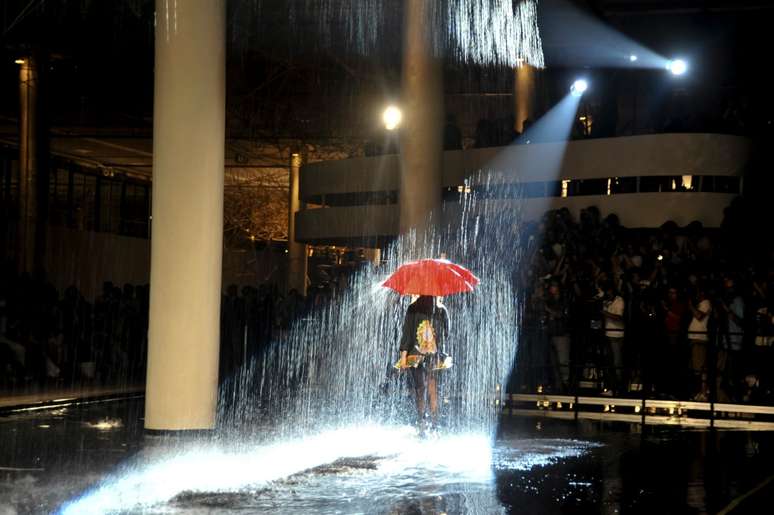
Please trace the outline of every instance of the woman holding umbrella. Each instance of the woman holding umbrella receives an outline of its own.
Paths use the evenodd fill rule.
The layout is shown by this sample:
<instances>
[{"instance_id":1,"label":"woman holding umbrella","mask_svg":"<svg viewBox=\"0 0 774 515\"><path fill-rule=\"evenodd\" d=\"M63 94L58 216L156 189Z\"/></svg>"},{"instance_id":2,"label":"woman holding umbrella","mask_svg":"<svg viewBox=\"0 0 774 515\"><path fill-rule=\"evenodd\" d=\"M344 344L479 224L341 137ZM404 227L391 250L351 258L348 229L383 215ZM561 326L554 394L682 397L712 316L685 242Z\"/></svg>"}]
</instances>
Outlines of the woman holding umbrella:
<instances>
[{"instance_id":1,"label":"woman holding umbrella","mask_svg":"<svg viewBox=\"0 0 774 515\"><path fill-rule=\"evenodd\" d=\"M422 295L409 306L405 316L400 346L400 360L397 368L404 369L410 367L419 423L421 428L425 420L428 402L432 427L436 427L438 420L438 408L436 370L443 364L439 358L449 331L449 322L446 308L432 296Z\"/></svg>"},{"instance_id":2,"label":"woman holding umbrella","mask_svg":"<svg viewBox=\"0 0 774 515\"><path fill-rule=\"evenodd\" d=\"M400 346L400 359L396 365L398 369L411 369L411 373L420 427L424 429L427 405L429 403L429 413L433 426L437 425L438 409L436 371L451 367L451 357L444 354L446 340L449 333L449 319L446 309L437 299L450 294L472 291L479 281L470 271L445 259L425 259L401 265L383 284L403 295L419 295L418 299L410 305L405 316Z\"/></svg>"}]
</instances>

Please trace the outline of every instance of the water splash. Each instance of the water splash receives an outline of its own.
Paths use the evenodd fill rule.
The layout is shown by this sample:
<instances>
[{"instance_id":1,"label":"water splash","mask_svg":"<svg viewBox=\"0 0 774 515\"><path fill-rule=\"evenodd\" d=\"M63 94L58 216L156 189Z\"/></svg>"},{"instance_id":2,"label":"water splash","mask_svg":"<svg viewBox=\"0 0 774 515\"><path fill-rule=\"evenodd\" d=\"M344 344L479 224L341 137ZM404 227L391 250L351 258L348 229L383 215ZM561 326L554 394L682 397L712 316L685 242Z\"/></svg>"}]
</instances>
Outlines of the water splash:
<instances>
[{"instance_id":1,"label":"water splash","mask_svg":"<svg viewBox=\"0 0 774 515\"><path fill-rule=\"evenodd\" d=\"M292 484L307 476L322 476L339 473L344 468L369 470L372 476L368 481L385 484L385 478L410 476L419 468L433 470L447 481L487 484L492 478L490 445L486 439L473 435L459 435L431 441L418 441L411 430L373 426L363 426L322 433L312 436L254 445L249 452L230 445L195 444L185 447L151 447L138 456L120 473L62 507L59 513L108 513L125 510L136 511L172 503L181 498L189 498L197 493L238 493L254 496L267 486L283 489L283 481ZM359 461L344 462L338 461L343 456L366 457Z\"/></svg>"},{"instance_id":2,"label":"water splash","mask_svg":"<svg viewBox=\"0 0 774 515\"><path fill-rule=\"evenodd\" d=\"M443 212L431 215L436 222L427 234L403 236L386 249L387 264L377 269L367 268L357 273L343 295L293 324L287 335L271 343L268 352L235 375L220 401L219 426L214 438L147 452L62 509L63 513L102 512L167 505L184 492L228 492L255 497L258 490L303 472L348 457L372 457L381 460L375 468L378 485L390 499L405 499L405 493L394 493L397 484L410 485L420 477L442 478L443 484L483 485L484 494L465 497L467 503L491 501L492 450L503 390L516 352L519 299L511 278L521 259L518 250L520 212L492 200L507 179L483 171L468 180L457 202L445 202ZM415 412L406 375L391 368L398 356L398 341L408 301L380 285L403 261L442 254L470 268L482 281L474 293L444 298L452 320L447 352L454 356L455 367L439 375L444 429L439 440L419 440L409 426ZM408 477L399 471L424 470Z\"/></svg>"},{"instance_id":3,"label":"water splash","mask_svg":"<svg viewBox=\"0 0 774 515\"><path fill-rule=\"evenodd\" d=\"M446 203L442 216L444 223L437 223L428 235L405 234L386 250L387 264L377 269L365 268L353 277L346 292L293 325L286 336L273 343L265 354L235 376L227 398L221 399L221 427L235 437L249 434L267 417L278 437L285 438L366 423L381 425L399 425L412 421L414 409L406 373L394 370L391 365L397 360L400 332L409 300L379 286L401 263L421 257L437 257L444 253L447 258L470 268L482 281L474 293L445 297L452 325L446 351L454 357L455 368L439 373L443 423L449 432L472 432L493 437L500 408L500 400L517 348L518 297L513 284L513 272L518 265L519 211L495 202L479 202L479 197L487 198L501 184L484 171L471 180L470 193L460 193L459 202Z\"/></svg>"}]
</instances>

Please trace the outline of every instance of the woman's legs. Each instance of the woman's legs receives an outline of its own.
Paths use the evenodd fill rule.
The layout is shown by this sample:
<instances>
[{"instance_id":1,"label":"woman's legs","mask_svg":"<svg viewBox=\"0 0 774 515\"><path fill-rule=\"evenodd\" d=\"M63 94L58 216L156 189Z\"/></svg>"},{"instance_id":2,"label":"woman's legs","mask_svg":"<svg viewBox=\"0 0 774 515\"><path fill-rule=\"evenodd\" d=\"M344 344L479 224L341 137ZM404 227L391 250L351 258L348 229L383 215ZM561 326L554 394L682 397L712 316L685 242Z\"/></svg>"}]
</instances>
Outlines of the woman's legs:
<instances>
[{"instance_id":1,"label":"woman's legs","mask_svg":"<svg viewBox=\"0 0 774 515\"><path fill-rule=\"evenodd\" d=\"M437 384L436 373L428 369L426 372L427 387L427 391L430 408L430 414L433 425L437 425L438 419L438 403Z\"/></svg>"},{"instance_id":2,"label":"woman's legs","mask_svg":"<svg viewBox=\"0 0 774 515\"><path fill-rule=\"evenodd\" d=\"M429 368L429 364L424 364L412 369L411 370L417 411L418 423L422 425L429 403L429 412L433 425L437 424L438 420L438 402L437 381L436 374Z\"/></svg>"},{"instance_id":3,"label":"woman's legs","mask_svg":"<svg viewBox=\"0 0 774 515\"><path fill-rule=\"evenodd\" d=\"M418 418L418 423L421 424L424 418L426 406L425 398L427 390L427 370L421 365L411 369L411 373Z\"/></svg>"}]
</instances>

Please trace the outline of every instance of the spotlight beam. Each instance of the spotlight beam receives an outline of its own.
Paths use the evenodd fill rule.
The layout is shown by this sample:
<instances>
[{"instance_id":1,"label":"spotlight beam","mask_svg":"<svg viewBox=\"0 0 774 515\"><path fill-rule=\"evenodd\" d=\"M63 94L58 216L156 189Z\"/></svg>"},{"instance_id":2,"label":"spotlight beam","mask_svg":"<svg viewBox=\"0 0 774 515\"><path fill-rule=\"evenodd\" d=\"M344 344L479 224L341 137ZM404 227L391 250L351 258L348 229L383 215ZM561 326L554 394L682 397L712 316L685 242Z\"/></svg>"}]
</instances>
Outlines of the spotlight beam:
<instances>
[{"instance_id":1,"label":"spotlight beam","mask_svg":"<svg viewBox=\"0 0 774 515\"><path fill-rule=\"evenodd\" d=\"M546 64L576 67L631 68L646 69L665 69L670 60L574 5L566 0L545 1L542 11L541 35L543 40Z\"/></svg>"}]
</instances>

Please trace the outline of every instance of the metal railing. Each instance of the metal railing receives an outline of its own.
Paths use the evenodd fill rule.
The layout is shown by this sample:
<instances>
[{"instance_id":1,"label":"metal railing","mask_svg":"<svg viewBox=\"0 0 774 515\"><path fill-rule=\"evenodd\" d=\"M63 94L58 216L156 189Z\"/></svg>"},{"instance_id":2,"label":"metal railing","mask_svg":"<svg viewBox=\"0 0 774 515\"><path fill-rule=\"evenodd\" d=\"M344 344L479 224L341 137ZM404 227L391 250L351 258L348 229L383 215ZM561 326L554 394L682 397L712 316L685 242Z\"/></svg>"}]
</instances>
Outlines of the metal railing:
<instances>
[{"instance_id":1,"label":"metal railing","mask_svg":"<svg viewBox=\"0 0 774 515\"><path fill-rule=\"evenodd\" d=\"M551 336L541 328L522 331L516 365L503 412L512 415L546 416L553 418L605 420L637 423L697 427L738 428L774 430L774 399L765 387L774 376L774 371L764 365L774 358L774 348L768 345L756 345L756 340L771 343L771 336L724 331L684 331L669 334L664 331L629 334L619 343L628 354L623 363L614 363L605 329L598 328L568 331L570 350L565 353L570 362L557 357ZM761 362L758 375L748 377L745 365L755 361ZM618 391L610 391L614 384Z\"/></svg>"}]
</instances>

